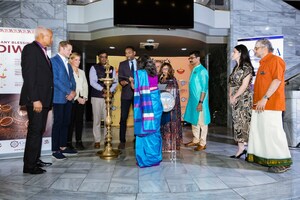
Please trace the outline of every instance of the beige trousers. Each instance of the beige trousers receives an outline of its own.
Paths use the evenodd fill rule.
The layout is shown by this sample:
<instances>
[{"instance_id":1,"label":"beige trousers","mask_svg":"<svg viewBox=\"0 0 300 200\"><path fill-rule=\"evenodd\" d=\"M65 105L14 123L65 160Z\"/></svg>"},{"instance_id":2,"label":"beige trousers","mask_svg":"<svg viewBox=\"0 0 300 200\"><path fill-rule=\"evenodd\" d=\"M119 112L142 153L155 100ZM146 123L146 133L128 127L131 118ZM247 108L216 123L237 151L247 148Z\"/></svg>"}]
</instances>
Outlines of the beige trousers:
<instances>
[{"instance_id":1,"label":"beige trousers","mask_svg":"<svg viewBox=\"0 0 300 200\"><path fill-rule=\"evenodd\" d=\"M193 138L193 143L200 143L201 146L205 146L206 145L206 141L208 129L208 125L204 125L203 114L203 112L200 112L198 122L199 123L195 126L196 125L192 125L192 132L194 137Z\"/></svg>"},{"instance_id":2,"label":"beige trousers","mask_svg":"<svg viewBox=\"0 0 300 200\"><path fill-rule=\"evenodd\" d=\"M95 142L100 142L101 140L101 118L102 120L105 115L106 117L106 107L104 98L100 98L92 97L91 100L93 115L93 133ZM106 134L106 130L105 119L104 117L104 135Z\"/></svg>"}]
</instances>

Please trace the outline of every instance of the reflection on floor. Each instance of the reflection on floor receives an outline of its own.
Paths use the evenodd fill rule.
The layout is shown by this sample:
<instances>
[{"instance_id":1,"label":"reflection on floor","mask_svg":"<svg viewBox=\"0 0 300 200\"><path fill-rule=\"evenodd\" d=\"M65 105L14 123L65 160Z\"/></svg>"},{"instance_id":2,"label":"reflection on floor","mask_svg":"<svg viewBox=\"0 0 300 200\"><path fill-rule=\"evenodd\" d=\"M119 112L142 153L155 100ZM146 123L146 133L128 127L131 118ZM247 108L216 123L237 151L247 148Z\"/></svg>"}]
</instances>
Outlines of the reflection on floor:
<instances>
[{"instance_id":1,"label":"reflection on floor","mask_svg":"<svg viewBox=\"0 0 300 200\"><path fill-rule=\"evenodd\" d=\"M56 161L48 155L43 155L42 160L54 162L51 167L46 168L47 172L41 175L22 174L22 158L4 159L0 161L0 199L20 199L41 200L45 199L54 200L80 199L146 200L156 200L206 199L231 199L300 199L300 149L291 149L294 163L290 170L282 174L267 173L267 168L247 163L242 159L232 159L228 157L235 153L236 147L233 143L231 133L225 128L210 128L207 149L200 152L195 152L190 148L182 147L180 152L175 155L176 159L171 161L171 153L164 153L164 159L160 166L140 169L136 166L132 141L133 139L132 128L129 128L128 141L125 149L118 159L109 161L100 159L96 154L97 150L93 149L93 140L91 128L87 125L84 136L84 143L88 150L80 151L77 156L70 157L63 161ZM188 142L193 136L189 127L184 127L184 142ZM113 128L114 140L114 147L118 146L118 128Z\"/></svg>"}]
</instances>

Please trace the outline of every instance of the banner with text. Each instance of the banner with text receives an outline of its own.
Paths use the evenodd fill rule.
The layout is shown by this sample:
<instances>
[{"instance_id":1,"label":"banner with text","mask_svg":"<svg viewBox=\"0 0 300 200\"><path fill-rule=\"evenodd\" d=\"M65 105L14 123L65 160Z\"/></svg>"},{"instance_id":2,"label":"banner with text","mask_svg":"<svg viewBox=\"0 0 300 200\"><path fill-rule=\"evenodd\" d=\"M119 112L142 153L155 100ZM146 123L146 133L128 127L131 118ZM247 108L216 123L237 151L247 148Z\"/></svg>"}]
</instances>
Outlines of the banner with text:
<instances>
[{"instance_id":1,"label":"banner with text","mask_svg":"<svg viewBox=\"0 0 300 200\"><path fill-rule=\"evenodd\" d=\"M242 44L246 46L248 49L252 65L253 65L256 74L259 64L260 58L256 57L254 52L255 42L259 40L265 38L269 40L271 42L274 49L273 54L281 57L282 59L283 57L283 38L285 38L281 35L278 35L274 36L264 36L258 37L244 38L238 39L238 44ZM255 76L253 79L253 84L255 80Z\"/></svg>"},{"instance_id":2,"label":"banner with text","mask_svg":"<svg viewBox=\"0 0 300 200\"><path fill-rule=\"evenodd\" d=\"M28 122L27 113L25 110L21 110L19 104L19 96L23 82L21 67L21 52L25 45L34 41L34 29L10 28L4 28L0 27L0 154L9 153L16 153L23 152L25 147L25 141L27 133ZM52 113L49 114L46 131L44 135L42 150L51 150L51 117Z\"/></svg>"}]
</instances>

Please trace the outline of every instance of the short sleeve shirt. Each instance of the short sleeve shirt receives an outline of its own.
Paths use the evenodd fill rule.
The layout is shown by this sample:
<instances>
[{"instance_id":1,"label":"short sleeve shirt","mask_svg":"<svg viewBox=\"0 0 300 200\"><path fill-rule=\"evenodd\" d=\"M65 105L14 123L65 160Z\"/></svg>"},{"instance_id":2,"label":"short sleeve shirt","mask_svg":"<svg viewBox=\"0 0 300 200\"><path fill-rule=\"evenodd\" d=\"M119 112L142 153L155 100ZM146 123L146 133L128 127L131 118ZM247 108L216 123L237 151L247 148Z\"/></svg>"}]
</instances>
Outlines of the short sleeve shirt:
<instances>
[{"instance_id":1,"label":"short sleeve shirt","mask_svg":"<svg viewBox=\"0 0 300 200\"><path fill-rule=\"evenodd\" d=\"M260 100L263 98L271 84L271 82L275 79L277 79L281 81L280 85L267 102L265 108L265 110L273 110L284 111L285 109L285 98L284 83L285 63L282 58L279 57L270 53L264 57L260 60L260 64L259 68L257 72L256 79L254 85L254 96L253 103L255 104Z\"/></svg>"}]
</instances>

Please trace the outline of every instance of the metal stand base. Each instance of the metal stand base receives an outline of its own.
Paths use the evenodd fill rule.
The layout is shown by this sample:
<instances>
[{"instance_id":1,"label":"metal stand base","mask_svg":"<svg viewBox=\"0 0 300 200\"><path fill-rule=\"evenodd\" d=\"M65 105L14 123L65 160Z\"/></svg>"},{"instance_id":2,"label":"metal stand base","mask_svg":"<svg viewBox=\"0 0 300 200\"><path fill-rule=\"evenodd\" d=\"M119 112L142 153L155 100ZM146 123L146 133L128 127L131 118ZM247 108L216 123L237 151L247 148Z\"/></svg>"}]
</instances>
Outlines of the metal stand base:
<instances>
[{"instance_id":1,"label":"metal stand base","mask_svg":"<svg viewBox=\"0 0 300 200\"><path fill-rule=\"evenodd\" d=\"M101 150L96 153L101 159L110 160L117 158L118 158L118 157L121 153L121 151L117 149L107 148L109 147L105 148L104 150Z\"/></svg>"}]
</instances>

